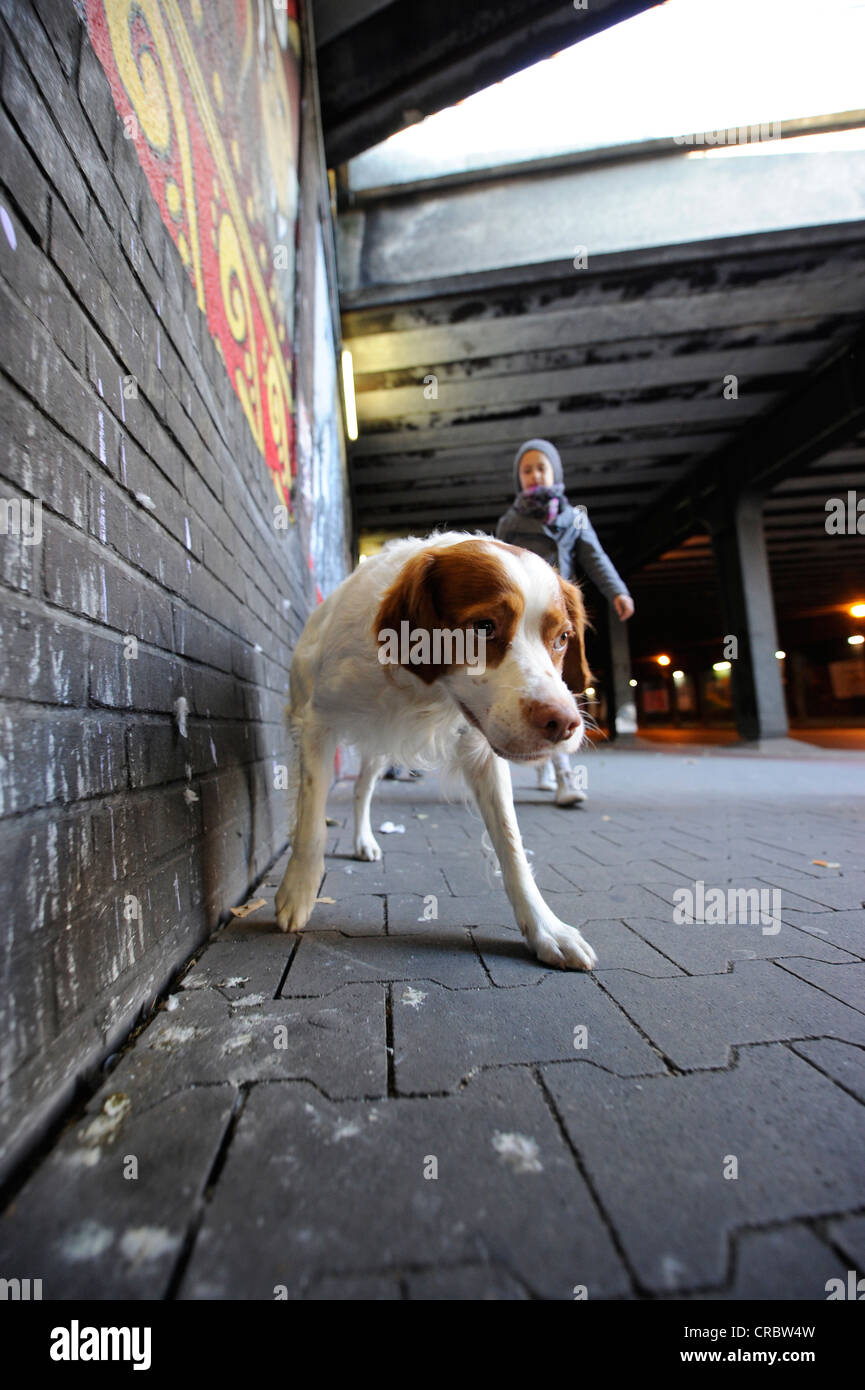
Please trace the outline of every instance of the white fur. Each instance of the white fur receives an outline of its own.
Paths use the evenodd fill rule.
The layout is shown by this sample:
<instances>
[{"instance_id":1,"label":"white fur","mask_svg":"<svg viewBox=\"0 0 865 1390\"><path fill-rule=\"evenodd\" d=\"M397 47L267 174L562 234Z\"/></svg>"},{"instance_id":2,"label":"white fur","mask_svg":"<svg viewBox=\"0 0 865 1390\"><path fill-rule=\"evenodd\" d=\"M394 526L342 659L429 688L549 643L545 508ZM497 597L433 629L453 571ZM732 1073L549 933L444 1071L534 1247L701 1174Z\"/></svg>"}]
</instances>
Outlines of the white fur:
<instances>
[{"instance_id":1,"label":"white fur","mask_svg":"<svg viewBox=\"0 0 865 1390\"><path fill-rule=\"evenodd\" d=\"M299 640L292 662L290 718L297 755L297 820L292 857L276 896L277 920L282 930L300 930L309 920L324 870L325 804L337 742L357 746L363 760L355 791L355 855L361 859L379 859L382 853L371 831L369 808L376 780L389 763L460 771L474 794L501 866L504 885L522 933L541 960L556 966L591 969L597 957L578 932L557 919L542 899L526 859L515 817L509 769L504 758L535 762L549 757L553 745L526 721L521 702L528 700L563 702L575 710L576 732L556 750L576 751L585 735L582 720L540 637L540 621L555 594L558 581L552 568L528 551L515 552L496 541L463 533L440 533L391 542L376 556L364 562L313 612ZM381 600L408 561L426 547L442 548L480 538L493 548L524 595L525 610L508 651L498 667L474 675L468 667L453 667L429 685L405 667L381 665L373 625ZM459 704L468 710L479 728L469 723Z\"/></svg>"}]
</instances>

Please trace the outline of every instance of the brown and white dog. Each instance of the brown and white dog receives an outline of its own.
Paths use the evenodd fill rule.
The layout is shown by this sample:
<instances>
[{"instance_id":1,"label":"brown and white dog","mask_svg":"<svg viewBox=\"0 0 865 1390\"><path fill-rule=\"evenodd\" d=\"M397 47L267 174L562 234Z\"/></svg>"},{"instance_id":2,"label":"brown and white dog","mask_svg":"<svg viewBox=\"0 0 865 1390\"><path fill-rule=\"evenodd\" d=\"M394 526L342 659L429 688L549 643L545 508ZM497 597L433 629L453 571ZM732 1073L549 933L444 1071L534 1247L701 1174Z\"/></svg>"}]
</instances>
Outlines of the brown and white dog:
<instances>
[{"instance_id":1,"label":"brown and white dog","mask_svg":"<svg viewBox=\"0 0 865 1390\"><path fill-rule=\"evenodd\" d=\"M441 766L462 772L477 801L501 867L504 885L525 940L541 961L563 968L591 969L597 960L591 947L575 929L558 919L542 898L529 868L515 816L508 760L531 763L547 760L553 750L577 751L585 733L575 696L591 683L584 650L585 615L581 593L533 553L489 538L457 532L393 542L359 566L312 614L296 646L291 669L291 726L298 756L296 773L297 811L292 855L276 896L277 920L282 930L300 931L310 919L324 871L325 805L337 743L356 746L362 759L355 791L354 856L367 861L382 858L370 825L370 803L376 781L389 764ZM484 662L444 660L445 645L434 640L440 632L484 634ZM412 657L404 641L397 664L382 662L384 632L411 636Z\"/></svg>"}]
</instances>

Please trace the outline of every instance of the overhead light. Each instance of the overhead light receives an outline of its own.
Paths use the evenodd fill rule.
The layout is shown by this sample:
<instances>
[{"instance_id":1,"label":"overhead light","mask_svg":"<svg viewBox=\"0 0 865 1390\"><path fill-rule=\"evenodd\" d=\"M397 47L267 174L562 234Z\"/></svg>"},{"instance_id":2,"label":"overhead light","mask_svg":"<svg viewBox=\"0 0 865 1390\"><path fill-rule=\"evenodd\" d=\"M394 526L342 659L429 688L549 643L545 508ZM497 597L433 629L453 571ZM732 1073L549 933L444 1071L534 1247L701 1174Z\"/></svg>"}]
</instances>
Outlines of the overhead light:
<instances>
[{"instance_id":1,"label":"overhead light","mask_svg":"<svg viewBox=\"0 0 865 1390\"><path fill-rule=\"evenodd\" d=\"M671 663L671 658L667 655L659 655L657 658L657 664L663 667L668 667Z\"/></svg>"},{"instance_id":2,"label":"overhead light","mask_svg":"<svg viewBox=\"0 0 865 1390\"><path fill-rule=\"evenodd\" d=\"M355 441L358 437L358 426L354 382L352 354L347 348L342 351L342 365L343 387L347 432L350 440Z\"/></svg>"},{"instance_id":3,"label":"overhead light","mask_svg":"<svg viewBox=\"0 0 865 1390\"><path fill-rule=\"evenodd\" d=\"M629 686L634 689L638 684L637 680L633 678L629 680Z\"/></svg>"},{"instance_id":4,"label":"overhead light","mask_svg":"<svg viewBox=\"0 0 865 1390\"><path fill-rule=\"evenodd\" d=\"M680 681L684 679L684 675L685 673L681 670L675 670L672 674L674 681Z\"/></svg>"},{"instance_id":5,"label":"overhead light","mask_svg":"<svg viewBox=\"0 0 865 1390\"><path fill-rule=\"evenodd\" d=\"M717 672L725 672L731 669L731 661L721 661L719 662L713 663L713 670Z\"/></svg>"},{"instance_id":6,"label":"overhead light","mask_svg":"<svg viewBox=\"0 0 865 1390\"><path fill-rule=\"evenodd\" d=\"M849 645L858 646L865 643L865 636L858 634L850 636L847 640Z\"/></svg>"},{"instance_id":7,"label":"overhead light","mask_svg":"<svg viewBox=\"0 0 865 1390\"><path fill-rule=\"evenodd\" d=\"M777 650L775 653L775 657L780 660L786 659L786 652L782 650Z\"/></svg>"},{"instance_id":8,"label":"overhead light","mask_svg":"<svg viewBox=\"0 0 865 1390\"><path fill-rule=\"evenodd\" d=\"M854 603L849 609L849 616L856 618L860 618L865 617L865 603Z\"/></svg>"}]
</instances>

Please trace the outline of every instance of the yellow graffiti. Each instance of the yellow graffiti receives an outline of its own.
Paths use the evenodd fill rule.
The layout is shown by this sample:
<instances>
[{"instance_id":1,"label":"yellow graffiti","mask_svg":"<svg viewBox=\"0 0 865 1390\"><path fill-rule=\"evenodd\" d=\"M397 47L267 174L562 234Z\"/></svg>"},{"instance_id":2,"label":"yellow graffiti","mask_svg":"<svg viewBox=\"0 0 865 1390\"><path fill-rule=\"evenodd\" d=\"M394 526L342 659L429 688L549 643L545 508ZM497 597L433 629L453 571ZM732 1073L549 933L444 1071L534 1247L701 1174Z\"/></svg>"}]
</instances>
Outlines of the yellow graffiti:
<instances>
[{"instance_id":1,"label":"yellow graffiti","mask_svg":"<svg viewBox=\"0 0 865 1390\"><path fill-rule=\"evenodd\" d=\"M120 77L141 129L152 148L163 156L168 153L171 143L172 115L177 139L185 197L193 273L199 307L205 309L191 148L182 95L169 40L157 0L103 0L109 36ZM132 46L132 20L137 13L145 19L163 73L149 49L143 49L137 63Z\"/></svg>"},{"instance_id":2,"label":"yellow graffiti","mask_svg":"<svg viewBox=\"0 0 865 1390\"><path fill-rule=\"evenodd\" d=\"M243 252L243 260L249 274L252 290L259 305L265 329L273 351L280 383L287 406L290 410L293 398L286 367L279 344L277 331L266 289L254 252L231 168L230 159L223 143L218 125L209 101L207 87L176 0L164 0L166 15L184 65L184 71L194 94L199 115L222 182L226 198Z\"/></svg>"},{"instance_id":3,"label":"yellow graffiti","mask_svg":"<svg viewBox=\"0 0 865 1390\"><path fill-rule=\"evenodd\" d=\"M244 361L245 372L238 367L235 374L235 385L256 443L260 451L264 452L263 428L260 413L260 392L255 334L248 279L236 228L229 214L224 212L219 223L218 250L220 283L227 321L235 341L240 344L248 342L249 348Z\"/></svg>"}]
</instances>

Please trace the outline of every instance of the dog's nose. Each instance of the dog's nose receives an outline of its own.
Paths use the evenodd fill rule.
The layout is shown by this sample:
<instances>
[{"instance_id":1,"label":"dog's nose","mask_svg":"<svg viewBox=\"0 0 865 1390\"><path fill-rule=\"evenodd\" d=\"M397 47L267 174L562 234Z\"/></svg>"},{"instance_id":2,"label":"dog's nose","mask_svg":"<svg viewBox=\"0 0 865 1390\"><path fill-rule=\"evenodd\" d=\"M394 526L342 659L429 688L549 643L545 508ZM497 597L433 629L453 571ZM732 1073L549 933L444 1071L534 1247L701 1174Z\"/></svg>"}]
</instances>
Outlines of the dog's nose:
<instances>
[{"instance_id":1,"label":"dog's nose","mask_svg":"<svg viewBox=\"0 0 865 1390\"><path fill-rule=\"evenodd\" d=\"M578 711L571 705L560 702L533 702L529 712L529 723L549 741L555 743L567 740L574 734L579 725L580 719Z\"/></svg>"}]
</instances>

